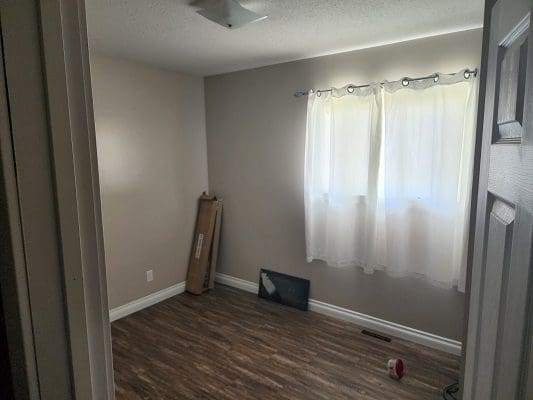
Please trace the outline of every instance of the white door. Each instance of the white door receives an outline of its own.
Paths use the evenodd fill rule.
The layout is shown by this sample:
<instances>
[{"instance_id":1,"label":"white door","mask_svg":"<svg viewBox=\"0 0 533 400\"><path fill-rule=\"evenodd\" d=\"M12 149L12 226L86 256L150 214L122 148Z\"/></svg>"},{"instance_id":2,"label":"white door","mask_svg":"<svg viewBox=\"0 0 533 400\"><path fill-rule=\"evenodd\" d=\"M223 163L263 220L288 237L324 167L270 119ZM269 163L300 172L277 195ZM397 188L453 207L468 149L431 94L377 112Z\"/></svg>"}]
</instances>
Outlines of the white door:
<instances>
[{"instance_id":1,"label":"white door","mask_svg":"<svg viewBox=\"0 0 533 400\"><path fill-rule=\"evenodd\" d=\"M530 23L533 0L499 0L492 9L485 107L476 228L466 353L463 400L518 400L533 399L531 383L531 344L532 294L533 166L533 39Z\"/></svg>"}]
</instances>

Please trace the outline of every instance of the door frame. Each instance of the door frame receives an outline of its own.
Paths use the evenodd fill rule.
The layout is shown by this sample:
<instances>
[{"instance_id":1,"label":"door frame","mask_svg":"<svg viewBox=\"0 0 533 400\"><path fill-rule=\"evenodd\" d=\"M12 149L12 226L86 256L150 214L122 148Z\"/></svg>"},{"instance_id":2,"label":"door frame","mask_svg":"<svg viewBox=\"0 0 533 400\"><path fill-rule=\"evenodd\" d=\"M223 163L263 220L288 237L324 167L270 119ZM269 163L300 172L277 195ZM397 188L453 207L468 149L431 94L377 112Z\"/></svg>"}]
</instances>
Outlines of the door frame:
<instances>
[{"instance_id":1,"label":"door frame","mask_svg":"<svg viewBox=\"0 0 533 400\"><path fill-rule=\"evenodd\" d=\"M0 18L3 53L3 86L0 90L1 157L5 200L3 217L10 223L8 231L2 229L11 245L7 252L3 245L2 257L12 260L11 267L0 270L0 286L8 319L8 342L13 370L21 372L16 398L45 399L114 399L110 325L109 321L96 146L84 0L0 0Z\"/></svg>"},{"instance_id":2,"label":"door frame","mask_svg":"<svg viewBox=\"0 0 533 400\"><path fill-rule=\"evenodd\" d=\"M2 238L2 243L0 247L0 293L2 297L8 356L11 370L11 393L16 399L23 398L33 399L37 397L39 392L36 366L27 278L20 218L16 178L15 163L13 158L9 109L8 105L2 40L0 40L0 185L0 234ZM15 381L14 376L20 377Z\"/></svg>"},{"instance_id":3,"label":"door frame","mask_svg":"<svg viewBox=\"0 0 533 400\"><path fill-rule=\"evenodd\" d=\"M479 84L478 107L473 169L469 229L467 261L466 286L464 310L463 336L462 341L460 375L460 393L463 393L465 362L467 343L467 335L469 323L469 319L471 294L470 288L472 283L472 269L474 249L478 199L479 182L482 146L484 114L485 102L485 93L487 81L487 72L488 68L487 63L490 38L490 32L492 9L497 0L485 0L481 60L479 70Z\"/></svg>"}]
</instances>

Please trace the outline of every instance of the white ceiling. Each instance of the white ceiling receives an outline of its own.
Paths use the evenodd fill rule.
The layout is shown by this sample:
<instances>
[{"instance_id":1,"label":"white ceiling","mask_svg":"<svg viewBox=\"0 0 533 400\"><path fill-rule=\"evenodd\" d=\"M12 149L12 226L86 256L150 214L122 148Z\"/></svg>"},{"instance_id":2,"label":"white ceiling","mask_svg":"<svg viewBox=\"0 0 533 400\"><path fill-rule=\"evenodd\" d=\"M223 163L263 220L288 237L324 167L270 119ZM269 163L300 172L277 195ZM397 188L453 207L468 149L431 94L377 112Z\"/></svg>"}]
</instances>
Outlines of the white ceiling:
<instances>
[{"instance_id":1,"label":"white ceiling","mask_svg":"<svg viewBox=\"0 0 533 400\"><path fill-rule=\"evenodd\" d=\"M105 53L198 75L210 75L307 58L311 57L445 33L477 28L482 25L483 0L242 0L240 4L254 11L268 15L268 19L234 30L230 30L209 21L198 15L195 8L188 5L191 0L86 0L90 48Z\"/></svg>"}]
</instances>

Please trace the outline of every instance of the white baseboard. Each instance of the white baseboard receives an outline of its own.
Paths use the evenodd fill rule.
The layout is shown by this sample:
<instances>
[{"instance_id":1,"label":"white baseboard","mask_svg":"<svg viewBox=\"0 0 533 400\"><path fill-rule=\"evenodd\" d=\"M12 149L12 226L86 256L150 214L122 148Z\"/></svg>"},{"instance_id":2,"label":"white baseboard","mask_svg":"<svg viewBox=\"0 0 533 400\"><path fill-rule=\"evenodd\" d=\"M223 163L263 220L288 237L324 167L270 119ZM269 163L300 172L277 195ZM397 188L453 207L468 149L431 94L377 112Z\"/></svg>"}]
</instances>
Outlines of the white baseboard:
<instances>
[{"instance_id":1,"label":"white baseboard","mask_svg":"<svg viewBox=\"0 0 533 400\"><path fill-rule=\"evenodd\" d=\"M309 310L353 323L365 328L381 333L389 335L429 347L457 355L461 355L461 342L422 331L351 310L312 299L309 299ZM216 282L250 292L254 293L258 293L258 284L220 273L216 273Z\"/></svg>"},{"instance_id":2,"label":"white baseboard","mask_svg":"<svg viewBox=\"0 0 533 400\"><path fill-rule=\"evenodd\" d=\"M220 273L216 273L215 278L215 282L225 285L243 290L249 292L257 294L258 292L258 284L238 278L233 277L225 274Z\"/></svg>"},{"instance_id":3,"label":"white baseboard","mask_svg":"<svg viewBox=\"0 0 533 400\"><path fill-rule=\"evenodd\" d=\"M450 339L381 319L351 310L316 300L310 298L309 303L309 310L353 323L365 328L423 345L458 355L461 355L461 342ZM181 293L185 292L185 281L170 287L110 310L110 321L112 322ZM258 284L217 272L216 277L216 282L256 294L258 291Z\"/></svg>"},{"instance_id":4,"label":"white baseboard","mask_svg":"<svg viewBox=\"0 0 533 400\"><path fill-rule=\"evenodd\" d=\"M119 319L167 299L185 291L185 281L177 284L128 303L110 310L110 321L113 322Z\"/></svg>"}]
</instances>

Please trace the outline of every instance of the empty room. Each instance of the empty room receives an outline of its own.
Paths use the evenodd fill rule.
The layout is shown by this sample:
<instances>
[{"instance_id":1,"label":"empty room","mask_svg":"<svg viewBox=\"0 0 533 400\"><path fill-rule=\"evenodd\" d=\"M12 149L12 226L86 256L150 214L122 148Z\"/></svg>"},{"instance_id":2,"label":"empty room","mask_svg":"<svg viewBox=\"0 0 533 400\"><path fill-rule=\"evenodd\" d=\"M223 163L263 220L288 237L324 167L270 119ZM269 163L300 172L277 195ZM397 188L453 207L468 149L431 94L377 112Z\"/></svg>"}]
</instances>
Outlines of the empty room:
<instances>
[{"instance_id":1,"label":"empty room","mask_svg":"<svg viewBox=\"0 0 533 400\"><path fill-rule=\"evenodd\" d=\"M34 8L24 1L0 6L4 85L0 98L2 185L7 211L1 215L10 244L3 253L0 277L0 326L5 326L7 384L16 396L3 398L130 400L195 399L527 400L533 398L533 280L532 276L533 210L533 79L530 20L532 0L364 1L342 0L100 0L41 2ZM46 249L54 249L57 262L46 262ZM32 98L28 90L34 82L40 88ZM42 123L39 140L29 135ZM51 234L39 227L46 222Z\"/></svg>"}]
</instances>

